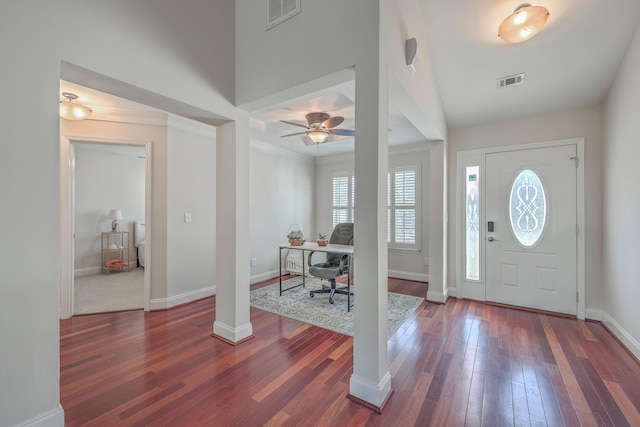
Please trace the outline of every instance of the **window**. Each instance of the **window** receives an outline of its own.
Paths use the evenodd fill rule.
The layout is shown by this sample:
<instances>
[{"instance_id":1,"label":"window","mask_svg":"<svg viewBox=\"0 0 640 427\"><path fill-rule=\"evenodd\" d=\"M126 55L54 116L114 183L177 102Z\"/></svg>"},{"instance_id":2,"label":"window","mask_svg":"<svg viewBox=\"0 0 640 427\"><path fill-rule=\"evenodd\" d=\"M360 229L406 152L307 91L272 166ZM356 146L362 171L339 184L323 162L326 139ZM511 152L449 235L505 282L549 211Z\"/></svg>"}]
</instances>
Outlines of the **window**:
<instances>
[{"instance_id":1,"label":"window","mask_svg":"<svg viewBox=\"0 0 640 427\"><path fill-rule=\"evenodd\" d=\"M390 248L419 250L419 220L420 216L419 207L419 185L420 181L418 165L404 165L390 168L388 175L387 208L387 241ZM332 217L333 227L342 222L353 222L355 206L355 180L352 172L340 172L333 175L332 184Z\"/></svg>"},{"instance_id":2,"label":"window","mask_svg":"<svg viewBox=\"0 0 640 427\"><path fill-rule=\"evenodd\" d=\"M419 246L418 231L419 205L418 201L419 197L418 187L419 183L419 170L417 165L404 165L390 168L388 175L387 220L387 238L390 248L403 249L410 249L419 250Z\"/></svg>"},{"instance_id":3,"label":"window","mask_svg":"<svg viewBox=\"0 0 640 427\"><path fill-rule=\"evenodd\" d=\"M479 166L470 166L466 168L466 192L465 203L466 207L465 222L466 239L465 243L466 261L466 279L471 280L478 281L480 277L479 252L480 254L479 235Z\"/></svg>"},{"instance_id":4,"label":"window","mask_svg":"<svg viewBox=\"0 0 640 427\"><path fill-rule=\"evenodd\" d=\"M546 221L546 204L545 191L542 182L539 177L534 171L528 170L522 170L514 181L511 189L509 205L510 222L513 233L520 244L526 248L535 246L542 236Z\"/></svg>"},{"instance_id":5,"label":"window","mask_svg":"<svg viewBox=\"0 0 640 427\"><path fill-rule=\"evenodd\" d=\"M354 211L355 205L354 201L355 197L354 187L355 189L353 173L348 172L340 172L333 175L332 192L332 217L333 229L338 224L344 222L354 222Z\"/></svg>"}]
</instances>

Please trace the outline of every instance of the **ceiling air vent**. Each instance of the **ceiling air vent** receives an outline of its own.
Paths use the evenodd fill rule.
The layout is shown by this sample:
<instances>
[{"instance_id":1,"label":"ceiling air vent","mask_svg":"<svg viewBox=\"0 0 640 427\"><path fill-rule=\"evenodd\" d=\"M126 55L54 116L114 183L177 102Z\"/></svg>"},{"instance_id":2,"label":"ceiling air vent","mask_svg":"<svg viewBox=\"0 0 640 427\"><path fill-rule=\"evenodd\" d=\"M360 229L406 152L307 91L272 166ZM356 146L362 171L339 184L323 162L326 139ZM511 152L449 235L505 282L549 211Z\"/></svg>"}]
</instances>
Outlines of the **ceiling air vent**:
<instances>
[{"instance_id":1,"label":"ceiling air vent","mask_svg":"<svg viewBox=\"0 0 640 427\"><path fill-rule=\"evenodd\" d=\"M525 74L523 73L519 73L521 74L517 74L500 78L497 81L498 88L508 87L511 86L524 84L525 80Z\"/></svg>"},{"instance_id":2,"label":"ceiling air vent","mask_svg":"<svg viewBox=\"0 0 640 427\"><path fill-rule=\"evenodd\" d=\"M297 14L300 13L300 0L266 0L267 5L266 28L268 30Z\"/></svg>"}]
</instances>

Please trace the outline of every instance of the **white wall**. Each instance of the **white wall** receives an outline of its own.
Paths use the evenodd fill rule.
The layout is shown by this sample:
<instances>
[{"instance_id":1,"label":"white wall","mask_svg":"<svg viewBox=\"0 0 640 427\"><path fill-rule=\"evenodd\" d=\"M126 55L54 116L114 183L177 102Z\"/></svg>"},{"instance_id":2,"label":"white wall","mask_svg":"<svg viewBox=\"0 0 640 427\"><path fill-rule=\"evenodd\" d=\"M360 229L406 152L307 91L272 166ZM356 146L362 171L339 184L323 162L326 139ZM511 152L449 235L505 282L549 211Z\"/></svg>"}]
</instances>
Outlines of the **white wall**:
<instances>
[{"instance_id":1,"label":"white wall","mask_svg":"<svg viewBox=\"0 0 640 427\"><path fill-rule=\"evenodd\" d=\"M250 216L251 258L256 258L256 266L251 268L251 282L253 283L277 276L279 271L278 260L278 244L287 243L286 233L291 223L300 223L308 241L316 241L316 229L315 224L317 213L314 196L316 182L315 178L316 170L314 159L282 150L276 149L261 142L253 141L251 145L250 164Z\"/></svg>"},{"instance_id":2,"label":"white wall","mask_svg":"<svg viewBox=\"0 0 640 427\"><path fill-rule=\"evenodd\" d=\"M602 242L604 259L604 322L634 353L640 359L640 317L638 307L640 299L640 229L637 225L640 212L640 193L638 185L637 166L640 155L640 121L637 114L640 109L640 83L637 78L640 73L640 26L631 43L625 59L619 71L605 105L604 193L604 229Z\"/></svg>"},{"instance_id":3,"label":"white wall","mask_svg":"<svg viewBox=\"0 0 640 427\"><path fill-rule=\"evenodd\" d=\"M389 165L418 164L420 168L421 178L421 248L420 252L395 250L389 250L388 267L390 276L414 280L428 281L428 269L423 259L428 258L429 228L429 157L428 142L420 144L412 144L408 146L393 147L390 151L389 158ZM353 155L342 155L318 158L315 199L316 211L316 229L324 234L330 235L332 228L332 177L335 172L349 171L353 172Z\"/></svg>"},{"instance_id":4,"label":"white wall","mask_svg":"<svg viewBox=\"0 0 640 427\"><path fill-rule=\"evenodd\" d=\"M459 183L456 176L456 164L457 152L464 150L558 140L579 137L585 137L585 160L585 170L586 250L586 309L598 309L603 306L602 285L603 280L601 240L603 235L602 226L602 178L603 116L601 107L593 107L513 120L449 130L449 172L448 176L449 194L454 195L456 187ZM449 287L455 289L456 281L455 257L459 237L455 233L457 201L453 196L449 198L449 227L450 244L448 253Z\"/></svg>"},{"instance_id":5,"label":"white wall","mask_svg":"<svg viewBox=\"0 0 640 427\"><path fill-rule=\"evenodd\" d=\"M103 264L101 253L101 233L111 231L112 227L108 214L111 209L121 209L124 219L119 221L119 231L129 231L129 262L135 266L136 262L136 252L133 243L134 220L144 219L145 203L145 160L135 156L140 150L132 147L124 148L124 152L116 153L105 151L100 145L84 143L75 143L75 212L74 267L76 276L101 273Z\"/></svg>"},{"instance_id":6,"label":"white wall","mask_svg":"<svg viewBox=\"0 0 640 427\"><path fill-rule=\"evenodd\" d=\"M216 161L215 128L170 115L167 131L167 261L166 269L167 281L167 298L151 299L151 309L168 307L199 298L211 295L215 292L216 257ZM186 223L184 213L191 213L191 223Z\"/></svg>"},{"instance_id":7,"label":"white wall","mask_svg":"<svg viewBox=\"0 0 640 427\"><path fill-rule=\"evenodd\" d=\"M61 59L132 85L128 89L141 88L159 95L159 99L169 98L232 118L236 111L232 104L234 81L234 3L224 0L209 1L195 0L159 3L151 0L95 2L61 0L54 3L3 2L0 17L0 56L13 59L4 62L0 72L4 97L15 101L0 107L4 142L0 146L0 178L4 184L0 189L1 210L0 233L3 239L0 266L5 275L0 285L0 340L2 344L2 366L0 370L0 425L13 425L37 419L50 425L62 425L63 412L59 405L59 282L60 272L59 139L60 133L58 112L60 69ZM77 34L89 35L78 39Z\"/></svg>"}]
</instances>

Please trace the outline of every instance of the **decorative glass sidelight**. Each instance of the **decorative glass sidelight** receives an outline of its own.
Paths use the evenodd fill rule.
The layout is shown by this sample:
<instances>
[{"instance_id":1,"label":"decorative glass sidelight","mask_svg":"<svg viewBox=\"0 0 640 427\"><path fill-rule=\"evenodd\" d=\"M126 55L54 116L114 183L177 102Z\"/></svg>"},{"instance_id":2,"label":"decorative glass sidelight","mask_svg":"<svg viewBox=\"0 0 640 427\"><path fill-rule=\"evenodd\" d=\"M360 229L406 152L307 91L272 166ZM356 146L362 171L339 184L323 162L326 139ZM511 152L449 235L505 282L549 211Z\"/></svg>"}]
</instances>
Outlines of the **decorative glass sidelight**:
<instances>
[{"instance_id":1,"label":"decorative glass sidelight","mask_svg":"<svg viewBox=\"0 0 640 427\"><path fill-rule=\"evenodd\" d=\"M466 215L465 220L466 234L466 280L479 280L480 276L480 261L479 228L480 220L479 213L480 209L479 200L479 166L470 166L466 168Z\"/></svg>"},{"instance_id":2,"label":"decorative glass sidelight","mask_svg":"<svg viewBox=\"0 0 640 427\"><path fill-rule=\"evenodd\" d=\"M520 244L525 247L532 247L536 245L542 236L545 227L547 210L545 191L542 181L534 171L526 169L519 173L513 183L510 195L509 208L510 221L511 227L515 237Z\"/></svg>"}]
</instances>

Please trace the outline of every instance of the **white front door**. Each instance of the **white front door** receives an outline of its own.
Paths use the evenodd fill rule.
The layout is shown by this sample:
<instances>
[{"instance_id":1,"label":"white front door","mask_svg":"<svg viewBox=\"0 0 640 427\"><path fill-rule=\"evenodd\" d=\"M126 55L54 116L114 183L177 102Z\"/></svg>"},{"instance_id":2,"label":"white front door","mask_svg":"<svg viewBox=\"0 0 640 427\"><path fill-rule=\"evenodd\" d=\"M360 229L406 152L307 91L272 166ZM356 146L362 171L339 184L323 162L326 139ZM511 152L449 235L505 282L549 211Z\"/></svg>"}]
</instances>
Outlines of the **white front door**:
<instances>
[{"instance_id":1,"label":"white front door","mask_svg":"<svg viewBox=\"0 0 640 427\"><path fill-rule=\"evenodd\" d=\"M485 225L486 283L486 300L494 302L574 315L577 314L577 221L576 216L577 202L576 145L563 146L486 154L486 221Z\"/></svg>"}]
</instances>

